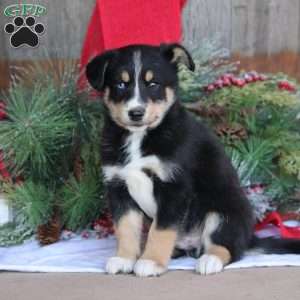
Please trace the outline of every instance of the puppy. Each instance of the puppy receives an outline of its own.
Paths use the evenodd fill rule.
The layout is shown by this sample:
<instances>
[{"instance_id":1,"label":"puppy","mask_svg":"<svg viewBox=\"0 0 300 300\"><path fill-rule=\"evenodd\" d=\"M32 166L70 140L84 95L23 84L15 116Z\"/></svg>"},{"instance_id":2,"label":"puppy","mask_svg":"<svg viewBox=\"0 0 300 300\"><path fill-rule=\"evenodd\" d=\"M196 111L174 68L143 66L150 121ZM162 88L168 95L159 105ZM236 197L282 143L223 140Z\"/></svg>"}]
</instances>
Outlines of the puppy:
<instances>
[{"instance_id":1,"label":"puppy","mask_svg":"<svg viewBox=\"0 0 300 300\"><path fill-rule=\"evenodd\" d=\"M190 70L194 70L194 63L186 49L177 44L163 44L159 47L142 45L129 46L106 52L94 58L87 66L86 75L92 87L102 92L105 111L101 153L108 200L113 217L118 244L116 256L109 259L106 266L107 272L112 274L133 272L138 276L157 276L166 271L168 262L173 254L188 253L198 258L195 267L195 271L204 275L220 272L226 264L239 259L247 248L258 246L260 242L253 238L253 228L254 220L251 208L239 183L237 175L218 140L206 126L192 117L181 105L177 96L178 81L177 68L179 63L185 64ZM274 245L281 251L300 253L299 242L267 240L263 244L264 249L273 249ZM141 235L144 216L152 221L144 250L141 246Z\"/></svg>"}]
</instances>

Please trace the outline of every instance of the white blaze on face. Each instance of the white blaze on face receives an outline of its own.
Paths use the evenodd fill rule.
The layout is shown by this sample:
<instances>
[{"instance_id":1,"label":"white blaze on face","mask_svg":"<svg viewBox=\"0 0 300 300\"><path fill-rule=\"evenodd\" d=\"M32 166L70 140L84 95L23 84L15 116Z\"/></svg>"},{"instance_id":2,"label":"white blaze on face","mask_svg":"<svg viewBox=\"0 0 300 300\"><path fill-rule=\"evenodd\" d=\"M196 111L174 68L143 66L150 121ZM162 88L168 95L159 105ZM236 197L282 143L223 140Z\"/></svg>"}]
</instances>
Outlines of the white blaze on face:
<instances>
[{"instance_id":1,"label":"white blaze on face","mask_svg":"<svg viewBox=\"0 0 300 300\"><path fill-rule=\"evenodd\" d=\"M140 93L139 84L138 84L142 68L141 53L140 51L135 51L133 54L134 71L135 85L133 97L127 102L127 109L128 111L137 107L141 105L140 97Z\"/></svg>"}]
</instances>

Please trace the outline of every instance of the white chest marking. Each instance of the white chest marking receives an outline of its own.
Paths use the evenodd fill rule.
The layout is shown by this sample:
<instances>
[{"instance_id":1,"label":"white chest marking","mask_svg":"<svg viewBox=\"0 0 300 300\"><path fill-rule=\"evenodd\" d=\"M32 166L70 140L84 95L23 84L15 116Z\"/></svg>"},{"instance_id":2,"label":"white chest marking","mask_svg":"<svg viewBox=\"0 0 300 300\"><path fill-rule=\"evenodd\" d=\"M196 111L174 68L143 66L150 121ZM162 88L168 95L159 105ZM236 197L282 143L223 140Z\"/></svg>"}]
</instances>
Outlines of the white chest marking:
<instances>
[{"instance_id":1,"label":"white chest marking","mask_svg":"<svg viewBox=\"0 0 300 300\"><path fill-rule=\"evenodd\" d=\"M131 162L136 161L140 159L142 155L141 154L141 144L145 135L145 132L143 131L136 131L138 132L134 132L129 135L125 144L127 156L126 162L127 164Z\"/></svg>"},{"instance_id":2,"label":"white chest marking","mask_svg":"<svg viewBox=\"0 0 300 300\"><path fill-rule=\"evenodd\" d=\"M146 133L137 131L130 134L125 144L127 156L125 165L103 166L104 178L106 181L110 181L116 176L124 180L127 186L129 193L139 206L148 216L153 218L156 216L157 208L157 204L154 197L153 190L153 181L143 171L145 168L150 170L163 181L167 181L171 179L176 169L173 164L162 162L157 156L153 155L142 157L141 150L141 144Z\"/></svg>"}]
</instances>

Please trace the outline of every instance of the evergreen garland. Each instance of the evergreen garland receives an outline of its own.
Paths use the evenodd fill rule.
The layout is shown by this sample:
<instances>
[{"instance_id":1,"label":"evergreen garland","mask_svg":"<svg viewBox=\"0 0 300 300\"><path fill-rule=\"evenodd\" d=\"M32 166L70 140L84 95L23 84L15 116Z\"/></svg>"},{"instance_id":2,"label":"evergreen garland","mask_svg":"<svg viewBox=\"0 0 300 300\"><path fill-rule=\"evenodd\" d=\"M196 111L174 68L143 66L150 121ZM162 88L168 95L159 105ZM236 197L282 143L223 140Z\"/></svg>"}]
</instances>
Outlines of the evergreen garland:
<instances>
[{"instance_id":1,"label":"evergreen garland","mask_svg":"<svg viewBox=\"0 0 300 300\"><path fill-rule=\"evenodd\" d=\"M52 216L55 202L55 195L54 191L48 188L42 183L34 183L31 179L27 179L24 183L17 185L13 188L9 194L9 196L15 207L23 216L27 216L27 221L30 227L36 229L40 225L45 224L49 221Z\"/></svg>"},{"instance_id":2,"label":"evergreen garland","mask_svg":"<svg viewBox=\"0 0 300 300\"><path fill-rule=\"evenodd\" d=\"M14 222L1 228L0 239L1 243L7 245L21 242L31 234L36 232L40 225L47 224L53 216L54 210L59 209L66 226L74 230L86 227L102 213L102 177L100 171L100 160L99 155L100 143L101 115L102 107L99 102L89 100L87 92L77 90L78 70L76 65L54 67L50 61L49 71L45 72L38 64L29 69L23 70L13 78L11 87L3 98L8 119L1 121L0 132L0 147L3 151L4 160L14 178L21 178L23 182L11 186L6 190L7 195L15 209L15 215ZM11 229L15 229L16 235L10 239L7 234ZM78 167L81 169L78 176L74 177ZM79 166L74 163L79 161Z\"/></svg>"},{"instance_id":3,"label":"evergreen garland","mask_svg":"<svg viewBox=\"0 0 300 300\"><path fill-rule=\"evenodd\" d=\"M58 163L61 159L63 152L71 146L73 132L76 122L65 101L58 94L53 82L49 81L47 85L38 82L31 88L27 88L22 85L13 86L5 99L7 115L9 119L1 122L0 130L1 148L3 151L5 161L12 162L10 165L14 174L22 173L25 178L30 177L38 181L42 180L46 183L58 177L62 172L61 168L62 164Z\"/></svg>"},{"instance_id":4,"label":"evergreen garland","mask_svg":"<svg viewBox=\"0 0 300 300\"><path fill-rule=\"evenodd\" d=\"M204 40L200 47L190 49L190 51L195 63L195 72L190 71L184 64L179 66L179 91L180 99L185 102L189 102L197 100L205 96L205 92L204 88L223 74L235 71L238 65L229 61L230 54L228 49L222 47L220 39L221 38L215 37L216 38Z\"/></svg>"},{"instance_id":5,"label":"evergreen garland","mask_svg":"<svg viewBox=\"0 0 300 300\"><path fill-rule=\"evenodd\" d=\"M73 177L63 186L61 191L63 219L65 224L68 229L75 231L79 229L83 229L90 224L99 217L101 210L103 207L102 185L99 177L91 176L84 175L79 182Z\"/></svg>"},{"instance_id":6,"label":"evergreen garland","mask_svg":"<svg viewBox=\"0 0 300 300\"><path fill-rule=\"evenodd\" d=\"M54 66L50 59L47 73L39 64L20 72L13 78L11 88L4 97L5 107L8 119L0 122L0 147L3 151L5 162L14 178L22 178L23 182L9 187L6 191L15 209L14 222L0 227L0 246L21 243L37 231L37 227L48 222L53 216L54 209L58 208L65 226L75 231L87 227L101 215L104 206L101 161L99 155L102 105L98 102L89 100L87 91L78 91L76 85L79 76L77 67L64 65ZM300 96L296 82L282 74L271 76L266 80L245 84L251 81L248 74L240 74L234 85L229 84L230 76L220 81L220 76L235 70L237 65L229 62L227 50L222 48L217 39L203 42L201 49L192 51L196 64L196 72L192 73L183 66L179 67L180 97L185 102L194 102L193 106L188 106L214 128L223 142L251 202L255 209L257 218L261 220L266 212L294 199L296 192L300 187ZM258 193L254 192L251 186L260 186Z\"/></svg>"},{"instance_id":7,"label":"evergreen garland","mask_svg":"<svg viewBox=\"0 0 300 300\"><path fill-rule=\"evenodd\" d=\"M19 212L17 212L17 214L14 219L15 219L14 222L13 222L0 226L0 247L5 247L20 244L25 240L29 239L35 233L35 229L31 227L28 223L28 221L27 216L25 216Z\"/></svg>"},{"instance_id":8,"label":"evergreen garland","mask_svg":"<svg viewBox=\"0 0 300 300\"><path fill-rule=\"evenodd\" d=\"M266 209L275 208L281 204L290 200L300 188L300 158L299 154L300 144L300 95L297 91L297 83L283 75L270 75L267 80L250 83L239 86L233 85L222 88L217 88L210 92L204 88L202 92L206 93L206 98L196 103L198 109L192 108L197 112L202 112L202 118L214 128L219 135L239 175L242 184L245 188L261 183L264 187L264 198ZM235 137L232 136L235 128L243 129L243 135ZM252 204L261 211L257 215L262 215L260 205L263 197L255 200L252 196L252 200L261 202ZM241 78L249 76L246 74L240 74ZM198 98L191 98L190 101L196 101ZM298 206L300 210L300 200ZM212 114L206 113L211 111ZM269 199L267 204L266 199Z\"/></svg>"}]
</instances>

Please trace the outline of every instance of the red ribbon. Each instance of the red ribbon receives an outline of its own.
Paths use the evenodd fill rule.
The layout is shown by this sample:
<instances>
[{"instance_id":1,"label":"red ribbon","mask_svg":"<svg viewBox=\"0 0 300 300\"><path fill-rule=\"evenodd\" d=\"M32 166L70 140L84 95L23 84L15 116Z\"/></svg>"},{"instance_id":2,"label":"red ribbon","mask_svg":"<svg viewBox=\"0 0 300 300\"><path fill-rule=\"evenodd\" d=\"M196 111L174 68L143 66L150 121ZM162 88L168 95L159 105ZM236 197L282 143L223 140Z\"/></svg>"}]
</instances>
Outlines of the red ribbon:
<instances>
[{"instance_id":1,"label":"red ribbon","mask_svg":"<svg viewBox=\"0 0 300 300\"><path fill-rule=\"evenodd\" d=\"M288 220L290 220L291 215L281 215L277 212L272 212L267 215L263 221L259 223L255 226L255 230L258 231L264 229L269 225L273 225L278 228L281 237L283 238L287 238L300 239L300 226L292 227L286 226L283 222L283 221Z\"/></svg>"},{"instance_id":2,"label":"red ribbon","mask_svg":"<svg viewBox=\"0 0 300 300\"><path fill-rule=\"evenodd\" d=\"M7 170L6 166L3 161L3 154L1 150L0 151L0 174L3 178L4 179L10 179L11 177L8 171ZM5 103L2 101L0 101L0 120L5 120L7 117L7 115L5 111Z\"/></svg>"}]
</instances>

